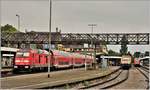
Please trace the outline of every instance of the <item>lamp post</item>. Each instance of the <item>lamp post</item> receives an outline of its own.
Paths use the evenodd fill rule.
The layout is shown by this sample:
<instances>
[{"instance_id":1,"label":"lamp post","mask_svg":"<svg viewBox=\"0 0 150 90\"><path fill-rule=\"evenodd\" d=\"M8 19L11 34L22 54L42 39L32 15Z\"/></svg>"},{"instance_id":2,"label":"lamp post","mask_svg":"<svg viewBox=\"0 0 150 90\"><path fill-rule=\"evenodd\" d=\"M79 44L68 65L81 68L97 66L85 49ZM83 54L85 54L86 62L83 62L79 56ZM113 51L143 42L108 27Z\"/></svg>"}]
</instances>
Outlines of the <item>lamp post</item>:
<instances>
[{"instance_id":1,"label":"lamp post","mask_svg":"<svg viewBox=\"0 0 150 90\"><path fill-rule=\"evenodd\" d=\"M20 31L20 15L16 14L16 16L18 19L18 31ZM22 47L21 46L19 42L18 44L18 48Z\"/></svg>"},{"instance_id":2,"label":"lamp post","mask_svg":"<svg viewBox=\"0 0 150 90\"><path fill-rule=\"evenodd\" d=\"M49 55L50 57L48 61L48 79L50 76L49 72L50 74L50 60L52 59L50 54L51 50L51 24L52 18L51 20L52 12L52 0L49 0Z\"/></svg>"},{"instance_id":3,"label":"lamp post","mask_svg":"<svg viewBox=\"0 0 150 90\"><path fill-rule=\"evenodd\" d=\"M96 53L94 48L93 45L93 36L91 39L91 48L93 49L93 53L94 57L93 56L94 60L94 65L96 62L96 60L95 56L96 58ZM93 28L97 26L97 24L88 24L88 26L92 28L92 31L91 36L93 33ZM91 52L91 54L92 54L92 53Z\"/></svg>"},{"instance_id":4,"label":"lamp post","mask_svg":"<svg viewBox=\"0 0 150 90\"><path fill-rule=\"evenodd\" d=\"M16 15L18 18L18 31L20 31L20 15L16 14Z\"/></svg>"}]
</instances>

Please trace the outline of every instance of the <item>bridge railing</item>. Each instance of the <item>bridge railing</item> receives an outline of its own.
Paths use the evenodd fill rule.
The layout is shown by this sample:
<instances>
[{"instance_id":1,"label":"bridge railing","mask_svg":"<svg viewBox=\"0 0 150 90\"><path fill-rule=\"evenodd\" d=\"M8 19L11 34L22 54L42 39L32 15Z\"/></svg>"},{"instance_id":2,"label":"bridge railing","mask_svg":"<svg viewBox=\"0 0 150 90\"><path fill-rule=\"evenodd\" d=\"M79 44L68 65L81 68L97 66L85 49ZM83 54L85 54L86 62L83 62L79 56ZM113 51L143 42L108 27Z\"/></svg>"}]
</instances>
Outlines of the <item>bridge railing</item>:
<instances>
[{"instance_id":1,"label":"bridge railing","mask_svg":"<svg viewBox=\"0 0 150 90\"><path fill-rule=\"evenodd\" d=\"M76 43L80 44L87 43L91 43L91 39L92 40L94 44L100 44L101 42L105 42L106 44L115 45L121 44L122 37L125 36L127 40L127 44L133 45L137 45L137 44L141 45L145 45L149 44L149 33L97 33L93 34L85 33L64 33L56 32L52 32L51 35L51 42L54 43L72 43L70 44ZM24 43L41 44L46 44L48 43L49 33L47 32L32 32L24 33L18 32L20 33L2 33L1 41L5 43L9 42L10 43Z\"/></svg>"}]
</instances>

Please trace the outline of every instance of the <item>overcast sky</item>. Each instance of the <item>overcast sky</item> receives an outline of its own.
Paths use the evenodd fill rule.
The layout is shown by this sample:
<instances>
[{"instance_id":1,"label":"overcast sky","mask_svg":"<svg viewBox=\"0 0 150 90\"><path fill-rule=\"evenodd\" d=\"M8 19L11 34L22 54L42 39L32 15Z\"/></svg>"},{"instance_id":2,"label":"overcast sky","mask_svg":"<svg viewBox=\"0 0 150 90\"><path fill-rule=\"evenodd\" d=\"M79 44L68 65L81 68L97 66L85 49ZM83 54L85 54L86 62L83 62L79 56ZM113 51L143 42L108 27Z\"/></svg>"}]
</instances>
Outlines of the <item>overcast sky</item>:
<instances>
[{"instance_id":1,"label":"overcast sky","mask_svg":"<svg viewBox=\"0 0 150 90\"><path fill-rule=\"evenodd\" d=\"M56 26L57 27L63 32L86 33L91 33L91 28L87 25L93 23L98 25L94 28L94 33L123 33L121 32L130 33L134 33L139 32L146 33L150 33L149 25L150 15L150 1L148 0L76 0L53 0L52 13L52 31L55 31ZM48 31L49 8L49 5L48 0L1 0L1 14L2 22L1 20L2 25L9 24L14 25L17 29L17 19L16 14L19 14L21 18L21 31L25 31L26 28L29 31L33 30L36 31ZM137 51L143 51L147 50L150 51L150 45L146 45L144 46L133 46L129 47L130 52ZM112 50L113 49L118 51L119 50L118 46L113 46Z\"/></svg>"}]
</instances>

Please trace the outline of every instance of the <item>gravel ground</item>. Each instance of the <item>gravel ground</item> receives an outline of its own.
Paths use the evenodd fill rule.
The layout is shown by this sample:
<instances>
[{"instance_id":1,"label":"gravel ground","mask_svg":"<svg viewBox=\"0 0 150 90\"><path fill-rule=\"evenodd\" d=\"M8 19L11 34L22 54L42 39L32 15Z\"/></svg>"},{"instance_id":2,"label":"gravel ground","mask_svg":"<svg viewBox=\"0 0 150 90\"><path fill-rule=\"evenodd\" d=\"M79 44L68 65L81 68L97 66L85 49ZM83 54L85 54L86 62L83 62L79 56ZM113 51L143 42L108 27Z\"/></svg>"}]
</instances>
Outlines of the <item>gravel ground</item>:
<instances>
[{"instance_id":1,"label":"gravel ground","mask_svg":"<svg viewBox=\"0 0 150 90\"><path fill-rule=\"evenodd\" d=\"M111 88L112 89L137 89L141 90L142 89L146 89L147 85L147 82L144 80L146 80L144 76L135 68L134 67L130 69L129 77L128 80L125 81L125 82Z\"/></svg>"},{"instance_id":2,"label":"gravel ground","mask_svg":"<svg viewBox=\"0 0 150 90\"><path fill-rule=\"evenodd\" d=\"M85 71L84 69L75 70L71 70L58 72L53 72L49 75L51 75L51 78L47 78L47 73L34 74L30 75L26 75L18 76L10 77L2 78L1 80L1 84L2 88L10 88L23 86L30 85L38 84L48 82L54 82L64 80L70 80L70 79L88 76L91 77L92 75L101 73L102 74L110 72L112 70L114 70L118 68L119 67L110 67L109 69L103 72L100 70L89 70Z\"/></svg>"}]
</instances>

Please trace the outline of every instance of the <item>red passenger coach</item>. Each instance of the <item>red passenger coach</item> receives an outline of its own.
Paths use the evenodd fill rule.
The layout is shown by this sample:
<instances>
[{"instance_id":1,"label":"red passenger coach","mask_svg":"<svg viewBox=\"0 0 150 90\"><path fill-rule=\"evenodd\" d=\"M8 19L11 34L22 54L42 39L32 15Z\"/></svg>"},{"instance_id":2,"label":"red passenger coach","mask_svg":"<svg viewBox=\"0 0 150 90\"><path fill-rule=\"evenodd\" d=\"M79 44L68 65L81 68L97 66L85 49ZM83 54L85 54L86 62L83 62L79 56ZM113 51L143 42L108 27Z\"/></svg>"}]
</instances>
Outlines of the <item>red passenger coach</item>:
<instances>
[{"instance_id":1,"label":"red passenger coach","mask_svg":"<svg viewBox=\"0 0 150 90\"><path fill-rule=\"evenodd\" d=\"M83 66L85 61L85 57L84 56L77 53L73 53L73 63L74 67L76 67Z\"/></svg>"},{"instance_id":2,"label":"red passenger coach","mask_svg":"<svg viewBox=\"0 0 150 90\"><path fill-rule=\"evenodd\" d=\"M89 65L93 63L93 57L91 56L86 56L86 64Z\"/></svg>"},{"instance_id":3,"label":"red passenger coach","mask_svg":"<svg viewBox=\"0 0 150 90\"><path fill-rule=\"evenodd\" d=\"M72 58L70 53L62 51L54 50L53 49L53 53L54 57L53 55L54 59L54 67L57 68L65 68L73 66L72 65Z\"/></svg>"}]
</instances>

